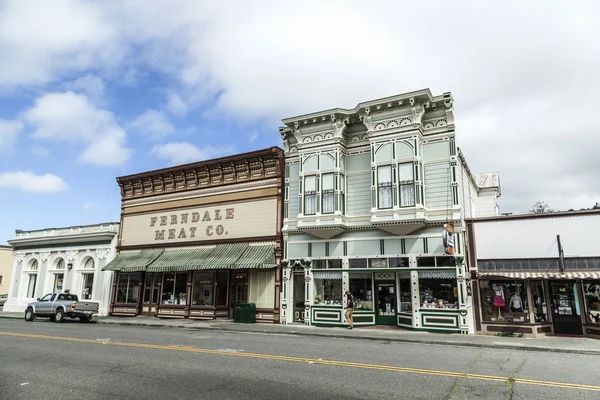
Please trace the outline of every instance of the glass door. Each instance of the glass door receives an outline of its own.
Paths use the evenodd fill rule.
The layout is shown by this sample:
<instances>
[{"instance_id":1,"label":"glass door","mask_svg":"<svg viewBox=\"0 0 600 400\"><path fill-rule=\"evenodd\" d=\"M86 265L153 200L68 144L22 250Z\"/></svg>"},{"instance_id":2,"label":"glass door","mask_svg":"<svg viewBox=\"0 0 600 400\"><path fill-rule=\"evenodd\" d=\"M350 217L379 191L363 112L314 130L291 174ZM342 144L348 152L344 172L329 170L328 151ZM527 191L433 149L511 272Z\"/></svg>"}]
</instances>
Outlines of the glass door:
<instances>
[{"instance_id":1,"label":"glass door","mask_svg":"<svg viewBox=\"0 0 600 400\"><path fill-rule=\"evenodd\" d=\"M293 274L293 293L294 315L293 322L304 322L305 302L305 298L306 294L305 287L305 280L303 272L297 272Z\"/></svg>"},{"instance_id":2,"label":"glass door","mask_svg":"<svg viewBox=\"0 0 600 400\"><path fill-rule=\"evenodd\" d=\"M83 283L82 294L81 298L89 300L92 299L93 282L94 278L94 274L92 273L86 273L84 274L83 275Z\"/></svg>"},{"instance_id":3,"label":"glass door","mask_svg":"<svg viewBox=\"0 0 600 400\"><path fill-rule=\"evenodd\" d=\"M574 335L583 335L580 306L576 286L574 281L551 281L550 285L554 331L555 334Z\"/></svg>"},{"instance_id":4,"label":"glass door","mask_svg":"<svg viewBox=\"0 0 600 400\"><path fill-rule=\"evenodd\" d=\"M376 325L390 325L395 326L397 325L396 306L397 303L396 298L397 292L393 281L379 281L375 283L376 293Z\"/></svg>"},{"instance_id":5,"label":"glass door","mask_svg":"<svg viewBox=\"0 0 600 400\"><path fill-rule=\"evenodd\" d=\"M159 288L160 273L146 273L145 277L144 286L143 305L142 312L145 313L152 314L154 310L152 309L157 306L159 302L159 298L158 294Z\"/></svg>"}]
</instances>

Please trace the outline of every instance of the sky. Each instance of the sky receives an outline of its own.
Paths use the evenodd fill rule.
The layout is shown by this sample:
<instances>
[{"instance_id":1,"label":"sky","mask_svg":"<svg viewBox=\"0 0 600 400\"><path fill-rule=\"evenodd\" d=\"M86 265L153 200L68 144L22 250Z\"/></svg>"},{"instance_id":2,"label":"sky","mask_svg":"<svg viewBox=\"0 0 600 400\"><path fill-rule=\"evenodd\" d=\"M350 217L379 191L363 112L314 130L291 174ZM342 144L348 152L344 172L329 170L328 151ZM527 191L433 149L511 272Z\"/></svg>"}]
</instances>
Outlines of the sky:
<instances>
[{"instance_id":1,"label":"sky","mask_svg":"<svg viewBox=\"0 0 600 400\"><path fill-rule=\"evenodd\" d=\"M282 146L278 130L282 119L336 107L353 108L360 102L427 88L436 96L450 91L454 98L457 142L473 172L499 171L501 185L500 212L525 213L540 199L556 210L588 208L600 201L599 126L594 102L600 92L600 1L440 1L414 2L386 1L294 1L74 0L0 0L0 245L15 237L15 229L29 230L120 221L120 192L115 177L274 146Z\"/></svg>"}]
</instances>

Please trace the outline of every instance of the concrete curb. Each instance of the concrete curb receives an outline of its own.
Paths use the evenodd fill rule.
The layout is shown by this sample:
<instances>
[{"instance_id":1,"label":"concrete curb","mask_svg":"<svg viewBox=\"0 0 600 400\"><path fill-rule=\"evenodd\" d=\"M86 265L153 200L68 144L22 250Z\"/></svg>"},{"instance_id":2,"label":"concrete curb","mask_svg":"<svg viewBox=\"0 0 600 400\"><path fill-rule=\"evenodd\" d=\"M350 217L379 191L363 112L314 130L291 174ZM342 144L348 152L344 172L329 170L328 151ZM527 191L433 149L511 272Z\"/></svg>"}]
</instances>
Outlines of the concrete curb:
<instances>
[{"instance_id":1,"label":"concrete curb","mask_svg":"<svg viewBox=\"0 0 600 400\"><path fill-rule=\"evenodd\" d=\"M168 328L173 328L193 330L202 330L241 333L253 333L277 335L307 336L325 338L377 341L386 341L402 343L414 343L432 345L439 345L513 350L575 354L592 355L600 355L600 350L586 350L531 346L520 344L477 343L469 342L461 342L449 340L443 340L419 339L404 337L385 337L370 335L366 335L361 332L360 336L344 334L338 334L334 335L316 332L293 330L284 332L280 331L272 331L265 329L255 329L249 330L210 326L195 326L179 324L164 325L159 323L143 322L111 321L97 319L93 322L100 324L159 328L163 329ZM0 315L0 318L15 319L21 319L24 317L17 315Z\"/></svg>"}]
</instances>

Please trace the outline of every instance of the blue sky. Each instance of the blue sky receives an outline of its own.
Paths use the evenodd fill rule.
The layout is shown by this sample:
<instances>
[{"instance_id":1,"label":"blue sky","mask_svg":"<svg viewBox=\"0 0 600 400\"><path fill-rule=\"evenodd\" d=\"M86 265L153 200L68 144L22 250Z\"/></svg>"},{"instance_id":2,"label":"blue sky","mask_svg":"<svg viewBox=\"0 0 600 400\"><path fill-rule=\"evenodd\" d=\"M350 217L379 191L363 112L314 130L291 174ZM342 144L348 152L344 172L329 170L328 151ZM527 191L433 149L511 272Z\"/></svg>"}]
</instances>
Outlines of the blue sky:
<instances>
[{"instance_id":1,"label":"blue sky","mask_svg":"<svg viewBox=\"0 0 600 400\"><path fill-rule=\"evenodd\" d=\"M457 121L457 140L474 172L499 171L502 187L501 212L524 212L540 198L556 209L591 207L600 197L596 150L600 145L593 101L600 90L600 53L594 39L600 35L598 3L581 1L576 8L561 2L459 2L435 1L420 4L380 1L371 5L360 1L171 1L0 0L0 244L14 237L14 231L118 221L120 196L114 177L282 144L277 129L284 118L334 107L350 108L363 101L429 87L435 95L451 90L454 96Z\"/></svg>"}]
</instances>

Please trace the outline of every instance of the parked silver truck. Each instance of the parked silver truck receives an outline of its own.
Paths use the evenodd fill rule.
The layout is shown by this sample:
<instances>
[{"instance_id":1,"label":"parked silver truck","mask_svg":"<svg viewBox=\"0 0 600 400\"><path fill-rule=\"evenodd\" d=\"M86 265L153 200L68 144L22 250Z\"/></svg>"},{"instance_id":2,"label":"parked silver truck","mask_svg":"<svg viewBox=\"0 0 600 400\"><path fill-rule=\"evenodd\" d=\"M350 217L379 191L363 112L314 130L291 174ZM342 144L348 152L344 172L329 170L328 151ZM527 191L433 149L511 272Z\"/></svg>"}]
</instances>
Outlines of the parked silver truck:
<instances>
[{"instance_id":1,"label":"parked silver truck","mask_svg":"<svg viewBox=\"0 0 600 400\"><path fill-rule=\"evenodd\" d=\"M51 320L59 323L63 322L65 318L78 318L82 322L90 322L93 315L98 313L99 307L98 303L85 300L79 300L76 295L68 293L50 293L28 304L25 313L25 321L32 321L37 317L45 317Z\"/></svg>"}]
</instances>

